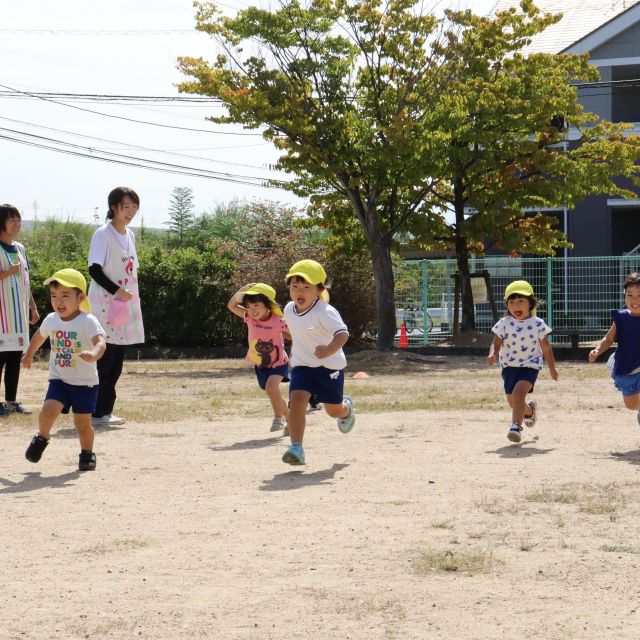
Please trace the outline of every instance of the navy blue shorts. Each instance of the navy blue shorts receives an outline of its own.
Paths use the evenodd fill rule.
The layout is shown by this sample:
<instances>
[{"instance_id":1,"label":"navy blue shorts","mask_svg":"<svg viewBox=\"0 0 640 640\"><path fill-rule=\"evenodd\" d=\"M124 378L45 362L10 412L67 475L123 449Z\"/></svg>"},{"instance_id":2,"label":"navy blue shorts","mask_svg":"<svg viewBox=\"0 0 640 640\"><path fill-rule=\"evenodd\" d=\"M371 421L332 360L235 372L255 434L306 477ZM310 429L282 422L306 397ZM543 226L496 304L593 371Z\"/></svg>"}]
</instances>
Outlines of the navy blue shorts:
<instances>
[{"instance_id":1,"label":"navy blue shorts","mask_svg":"<svg viewBox=\"0 0 640 640\"><path fill-rule=\"evenodd\" d=\"M615 387L625 397L631 396L640 393L640 373L638 374L612 374L612 379Z\"/></svg>"},{"instance_id":2,"label":"navy blue shorts","mask_svg":"<svg viewBox=\"0 0 640 640\"><path fill-rule=\"evenodd\" d=\"M282 382L289 382L289 370L288 363L277 367L255 367L255 372L260 389L264 390L268 379L270 376L275 375L282 376Z\"/></svg>"},{"instance_id":3,"label":"navy blue shorts","mask_svg":"<svg viewBox=\"0 0 640 640\"><path fill-rule=\"evenodd\" d=\"M69 413L70 407L75 414L92 414L95 410L98 394L98 389L99 385L90 386L80 385L72 385L58 379L50 380L45 400L55 400L59 402L63 405L62 413Z\"/></svg>"},{"instance_id":4,"label":"navy blue shorts","mask_svg":"<svg viewBox=\"0 0 640 640\"><path fill-rule=\"evenodd\" d=\"M506 367L502 369L502 374L504 385L505 394L511 395L518 381L524 380L531 383L532 387L529 393L532 392L540 370L526 367Z\"/></svg>"},{"instance_id":5,"label":"navy blue shorts","mask_svg":"<svg viewBox=\"0 0 640 640\"><path fill-rule=\"evenodd\" d=\"M327 404L340 404L343 400L344 374L343 370L334 370L323 367L316 367L298 366L291 369L291 383L289 389L290 393L295 390L301 390L306 391L317 397L317 402L321 402Z\"/></svg>"}]
</instances>

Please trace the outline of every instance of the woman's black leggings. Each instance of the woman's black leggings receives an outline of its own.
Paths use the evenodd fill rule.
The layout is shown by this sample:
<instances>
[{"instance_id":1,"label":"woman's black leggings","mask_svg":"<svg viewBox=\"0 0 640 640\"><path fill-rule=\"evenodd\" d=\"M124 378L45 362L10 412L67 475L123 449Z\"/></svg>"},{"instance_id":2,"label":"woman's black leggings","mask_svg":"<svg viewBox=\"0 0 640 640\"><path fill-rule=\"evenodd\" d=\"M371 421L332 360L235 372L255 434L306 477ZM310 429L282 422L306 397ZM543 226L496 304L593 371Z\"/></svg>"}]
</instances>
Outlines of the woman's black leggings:
<instances>
[{"instance_id":1,"label":"woman's black leggings","mask_svg":"<svg viewBox=\"0 0 640 640\"><path fill-rule=\"evenodd\" d=\"M0 351L0 379L4 369L5 401L12 402L16 400L20 371L22 351Z\"/></svg>"},{"instance_id":2,"label":"woman's black leggings","mask_svg":"<svg viewBox=\"0 0 640 640\"><path fill-rule=\"evenodd\" d=\"M98 395L95 412L92 415L97 418L112 414L114 405L116 400L116 385L122 371L125 354L125 345L119 345L107 343L105 353L97 362L97 367L99 379L99 386Z\"/></svg>"}]
</instances>

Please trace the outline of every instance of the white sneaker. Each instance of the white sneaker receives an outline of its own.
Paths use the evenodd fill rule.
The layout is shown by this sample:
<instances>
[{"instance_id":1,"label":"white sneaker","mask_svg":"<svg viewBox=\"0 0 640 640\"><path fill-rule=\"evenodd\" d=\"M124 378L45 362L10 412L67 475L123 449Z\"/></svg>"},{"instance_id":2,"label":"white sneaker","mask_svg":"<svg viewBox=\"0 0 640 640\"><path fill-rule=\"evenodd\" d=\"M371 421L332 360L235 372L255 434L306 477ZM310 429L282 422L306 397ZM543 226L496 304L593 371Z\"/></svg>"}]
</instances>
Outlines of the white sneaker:
<instances>
[{"instance_id":1,"label":"white sneaker","mask_svg":"<svg viewBox=\"0 0 640 640\"><path fill-rule=\"evenodd\" d=\"M112 414L109 414L108 417L109 418L108 422L109 426L117 425L121 425L125 423L126 421L124 418L116 416Z\"/></svg>"},{"instance_id":2,"label":"white sneaker","mask_svg":"<svg viewBox=\"0 0 640 640\"><path fill-rule=\"evenodd\" d=\"M527 403L531 409L533 413L529 416L525 416L524 421L525 426L529 427L529 428L533 427L536 423L537 419L537 404L535 400L532 400Z\"/></svg>"},{"instance_id":3,"label":"white sneaker","mask_svg":"<svg viewBox=\"0 0 640 640\"><path fill-rule=\"evenodd\" d=\"M125 419L109 414L97 418L92 416L91 423L93 427L98 427L113 426L120 425L125 423Z\"/></svg>"},{"instance_id":4,"label":"white sneaker","mask_svg":"<svg viewBox=\"0 0 640 640\"><path fill-rule=\"evenodd\" d=\"M287 423L286 418L282 417L274 417L271 426L270 431L277 431L282 429L286 427Z\"/></svg>"},{"instance_id":5,"label":"white sneaker","mask_svg":"<svg viewBox=\"0 0 640 640\"><path fill-rule=\"evenodd\" d=\"M522 438L521 433L523 429L521 425L515 423L511 425L507 435L507 438L511 441L517 443L521 442Z\"/></svg>"}]
</instances>

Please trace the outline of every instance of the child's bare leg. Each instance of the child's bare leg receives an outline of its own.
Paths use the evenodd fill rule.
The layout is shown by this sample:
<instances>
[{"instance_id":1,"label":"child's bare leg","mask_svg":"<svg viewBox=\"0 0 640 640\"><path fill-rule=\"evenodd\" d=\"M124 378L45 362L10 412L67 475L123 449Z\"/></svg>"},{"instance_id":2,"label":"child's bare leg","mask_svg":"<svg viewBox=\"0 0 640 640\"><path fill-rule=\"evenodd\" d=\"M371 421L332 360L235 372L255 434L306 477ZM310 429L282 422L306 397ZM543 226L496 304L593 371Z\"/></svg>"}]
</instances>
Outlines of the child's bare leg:
<instances>
[{"instance_id":1,"label":"child's bare leg","mask_svg":"<svg viewBox=\"0 0 640 640\"><path fill-rule=\"evenodd\" d=\"M287 405L287 403L283 397L280 389L280 385L282 381L282 376L276 375L271 375L267 380L265 387L265 391L267 394L271 403L275 417L283 417L288 418L289 412Z\"/></svg>"},{"instance_id":2,"label":"child's bare leg","mask_svg":"<svg viewBox=\"0 0 640 640\"><path fill-rule=\"evenodd\" d=\"M350 411L348 406L344 403L336 404L332 404L324 403L324 407L327 414L331 417L336 419L348 417Z\"/></svg>"},{"instance_id":3,"label":"child's bare leg","mask_svg":"<svg viewBox=\"0 0 640 640\"><path fill-rule=\"evenodd\" d=\"M640 410L640 394L634 394L629 396L623 396L623 400L626 408L637 411Z\"/></svg>"},{"instance_id":4,"label":"child's bare leg","mask_svg":"<svg viewBox=\"0 0 640 640\"><path fill-rule=\"evenodd\" d=\"M91 414L74 414L74 423L79 436L81 449L84 451L93 451L94 437L94 430L91 424Z\"/></svg>"},{"instance_id":5,"label":"child's bare leg","mask_svg":"<svg viewBox=\"0 0 640 640\"><path fill-rule=\"evenodd\" d=\"M290 438L292 443L302 443L306 424L306 410L311 393L303 390L293 390L290 395L290 400L289 417L288 421Z\"/></svg>"},{"instance_id":6,"label":"child's bare leg","mask_svg":"<svg viewBox=\"0 0 640 640\"><path fill-rule=\"evenodd\" d=\"M512 410L512 423L515 424L522 425L524 420L526 407L526 398L532 387L531 383L525 380L521 380L516 383L511 395L507 395L508 402Z\"/></svg>"},{"instance_id":7,"label":"child's bare leg","mask_svg":"<svg viewBox=\"0 0 640 640\"><path fill-rule=\"evenodd\" d=\"M65 405L56 400L48 399L44 401L44 402L39 415L39 435L48 440L49 438L52 427Z\"/></svg>"}]
</instances>

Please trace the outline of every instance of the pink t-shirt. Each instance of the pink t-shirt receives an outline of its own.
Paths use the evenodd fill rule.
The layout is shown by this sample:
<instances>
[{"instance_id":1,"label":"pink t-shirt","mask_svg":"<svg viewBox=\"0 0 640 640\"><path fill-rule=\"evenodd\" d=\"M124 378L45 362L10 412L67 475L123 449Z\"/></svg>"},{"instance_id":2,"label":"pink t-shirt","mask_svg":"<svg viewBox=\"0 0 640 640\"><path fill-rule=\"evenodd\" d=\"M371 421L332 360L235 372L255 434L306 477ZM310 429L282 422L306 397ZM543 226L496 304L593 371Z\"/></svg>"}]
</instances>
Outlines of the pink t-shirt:
<instances>
[{"instance_id":1,"label":"pink t-shirt","mask_svg":"<svg viewBox=\"0 0 640 640\"><path fill-rule=\"evenodd\" d=\"M248 339L249 349L246 357L249 362L259 367L272 368L286 364L289 359L284 347L284 340L281 331L286 328L286 323L283 317L272 314L265 320L256 320L246 313L244 320L248 328Z\"/></svg>"}]
</instances>

